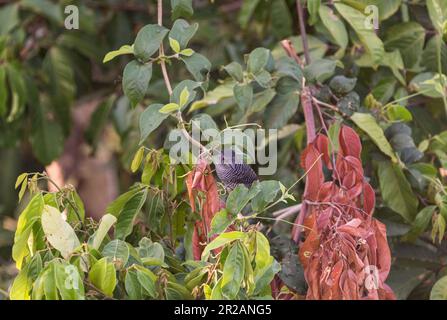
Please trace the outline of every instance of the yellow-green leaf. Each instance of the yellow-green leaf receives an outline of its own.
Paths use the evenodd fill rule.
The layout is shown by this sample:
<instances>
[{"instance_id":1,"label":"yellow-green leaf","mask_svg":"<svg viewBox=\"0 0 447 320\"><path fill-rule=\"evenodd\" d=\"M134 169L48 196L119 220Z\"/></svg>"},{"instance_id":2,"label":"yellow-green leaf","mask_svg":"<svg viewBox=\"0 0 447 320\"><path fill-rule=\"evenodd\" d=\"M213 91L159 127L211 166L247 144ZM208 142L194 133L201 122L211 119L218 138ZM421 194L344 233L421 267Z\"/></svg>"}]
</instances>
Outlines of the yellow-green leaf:
<instances>
[{"instance_id":1,"label":"yellow-green leaf","mask_svg":"<svg viewBox=\"0 0 447 320\"><path fill-rule=\"evenodd\" d=\"M189 48L185 49L184 49L180 51L180 54L185 56L189 56L188 57L193 55L194 54L194 50L193 50Z\"/></svg>"},{"instance_id":2,"label":"yellow-green leaf","mask_svg":"<svg viewBox=\"0 0 447 320\"><path fill-rule=\"evenodd\" d=\"M29 173L24 173L20 174L17 178L15 185L15 189L17 189L20 184L24 181L28 174Z\"/></svg>"},{"instance_id":3,"label":"yellow-green leaf","mask_svg":"<svg viewBox=\"0 0 447 320\"><path fill-rule=\"evenodd\" d=\"M187 87L185 86L180 95L180 100L179 102L180 108L184 107L188 101L190 94Z\"/></svg>"},{"instance_id":4,"label":"yellow-green leaf","mask_svg":"<svg viewBox=\"0 0 447 320\"><path fill-rule=\"evenodd\" d=\"M144 155L144 147L140 147L134 157L131 164L131 170L132 172L136 172L139 168L142 162Z\"/></svg>"},{"instance_id":5,"label":"yellow-green leaf","mask_svg":"<svg viewBox=\"0 0 447 320\"><path fill-rule=\"evenodd\" d=\"M170 46L175 53L179 53L181 49L180 46L179 42L177 40L170 37L169 40Z\"/></svg>"},{"instance_id":6,"label":"yellow-green leaf","mask_svg":"<svg viewBox=\"0 0 447 320\"><path fill-rule=\"evenodd\" d=\"M107 262L107 257L104 257L95 263L91 269L89 273L89 279L94 286L100 290L107 296L112 297L116 284L116 273L114 265L111 263Z\"/></svg>"},{"instance_id":7,"label":"yellow-green leaf","mask_svg":"<svg viewBox=\"0 0 447 320\"><path fill-rule=\"evenodd\" d=\"M172 112L180 109L180 106L178 104L174 103L169 103L165 105L158 111L161 113L165 114L170 113Z\"/></svg>"},{"instance_id":8,"label":"yellow-green leaf","mask_svg":"<svg viewBox=\"0 0 447 320\"><path fill-rule=\"evenodd\" d=\"M134 53L133 46L128 45L124 45L120 47L120 49L109 52L106 54L103 60L103 63L106 63L112 60L116 57L122 55L128 54L132 54Z\"/></svg>"}]
</instances>

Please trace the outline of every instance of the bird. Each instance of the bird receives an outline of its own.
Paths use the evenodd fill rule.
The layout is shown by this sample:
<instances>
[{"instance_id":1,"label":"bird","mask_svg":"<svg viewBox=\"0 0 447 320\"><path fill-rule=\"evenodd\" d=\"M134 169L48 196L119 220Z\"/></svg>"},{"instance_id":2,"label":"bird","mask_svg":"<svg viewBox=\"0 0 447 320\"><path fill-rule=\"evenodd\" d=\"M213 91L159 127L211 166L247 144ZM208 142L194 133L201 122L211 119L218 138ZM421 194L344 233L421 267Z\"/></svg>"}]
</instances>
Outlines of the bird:
<instances>
[{"instance_id":1,"label":"bird","mask_svg":"<svg viewBox=\"0 0 447 320\"><path fill-rule=\"evenodd\" d=\"M237 159L236 156L235 151L231 149L224 149L222 152L218 150L215 163L216 173L219 179L224 185L227 190L230 191L236 188L240 184L244 184L248 189L258 178L256 174L252 168L247 164L243 163L242 159Z\"/></svg>"}]
</instances>

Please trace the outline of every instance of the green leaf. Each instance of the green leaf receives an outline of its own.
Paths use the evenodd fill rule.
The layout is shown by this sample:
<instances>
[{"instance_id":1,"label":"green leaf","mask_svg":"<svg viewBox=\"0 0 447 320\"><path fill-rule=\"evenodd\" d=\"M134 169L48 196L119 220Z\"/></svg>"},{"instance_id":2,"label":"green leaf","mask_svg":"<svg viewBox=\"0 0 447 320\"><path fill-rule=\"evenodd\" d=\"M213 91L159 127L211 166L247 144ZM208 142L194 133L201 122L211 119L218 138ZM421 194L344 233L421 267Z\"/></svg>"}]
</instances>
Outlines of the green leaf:
<instances>
[{"instance_id":1,"label":"green leaf","mask_svg":"<svg viewBox=\"0 0 447 320\"><path fill-rule=\"evenodd\" d=\"M26 207L21 213L18 219L17 226L14 238L14 243L12 252L12 256L16 263L19 270L21 267L23 258L27 256L29 252L28 245L28 240L33 228L34 223L38 221L42 213L44 206L44 200L42 194L38 193L32 198Z\"/></svg>"},{"instance_id":2,"label":"green leaf","mask_svg":"<svg viewBox=\"0 0 447 320\"><path fill-rule=\"evenodd\" d=\"M130 253L128 245L124 241L117 239L111 241L105 245L102 251L102 256L109 258L109 261L115 265L118 270L124 267L128 263Z\"/></svg>"},{"instance_id":3,"label":"green leaf","mask_svg":"<svg viewBox=\"0 0 447 320\"><path fill-rule=\"evenodd\" d=\"M151 271L143 267L136 265L135 266L135 267L137 271L137 278L143 289L145 290L146 294L153 298L156 298L158 294L157 294L155 282L157 278Z\"/></svg>"},{"instance_id":4,"label":"green leaf","mask_svg":"<svg viewBox=\"0 0 447 320\"><path fill-rule=\"evenodd\" d=\"M270 12L271 26L273 35L278 39L282 39L292 34L293 22L291 11L289 8L286 0L277 0L272 2Z\"/></svg>"},{"instance_id":5,"label":"green leaf","mask_svg":"<svg viewBox=\"0 0 447 320\"><path fill-rule=\"evenodd\" d=\"M171 10L173 20L178 18L179 17L187 17L187 18L193 15L194 11L193 12L192 0L171 0L171 4L172 12Z\"/></svg>"},{"instance_id":6,"label":"green leaf","mask_svg":"<svg viewBox=\"0 0 447 320\"><path fill-rule=\"evenodd\" d=\"M144 290L139 281L137 276L137 272L133 270L128 270L125 277L125 289L129 297L129 299L134 300L139 300L143 299Z\"/></svg>"},{"instance_id":7,"label":"green leaf","mask_svg":"<svg viewBox=\"0 0 447 320\"><path fill-rule=\"evenodd\" d=\"M447 276L444 276L436 282L431 291L430 296L430 300L447 300Z\"/></svg>"},{"instance_id":8,"label":"green leaf","mask_svg":"<svg viewBox=\"0 0 447 320\"><path fill-rule=\"evenodd\" d=\"M268 239L261 233L257 231L256 232L256 253L255 258L256 270L260 270L263 269L269 265L273 262L273 258L270 254L270 245Z\"/></svg>"},{"instance_id":9,"label":"green leaf","mask_svg":"<svg viewBox=\"0 0 447 320\"><path fill-rule=\"evenodd\" d=\"M171 38L177 41L180 49L184 49L188 47L189 42L193 36L194 36L198 29L198 24L196 23L191 24L191 25L186 21L182 19L179 19L174 22L174 25L169 33L169 37L171 40Z\"/></svg>"},{"instance_id":10,"label":"green leaf","mask_svg":"<svg viewBox=\"0 0 447 320\"><path fill-rule=\"evenodd\" d=\"M14 3L7 5L3 6L0 10L0 35L6 35L18 25L20 21L19 16L19 7L18 3Z\"/></svg>"},{"instance_id":11,"label":"green leaf","mask_svg":"<svg viewBox=\"0 0 447 320\"><path fill-rule=\"evenodd\" d=\"M412 21L393 25L389 28L387 28L384 39L385 48L389 51L399 50L402 56L404 63L407 68L412 68L416 66L421 58L425 40L425 29L418 23Z\"/></svg>"},{"instance_id":12,"label":"green leaf","mask_svg":"<svg viewBox=\"0 0 447 320\"><path fill-rule=\"evenodd\" d=\"M116 238L123 240L132 232L134 221L136 216L140 211L143 206L147 196L147 189L145 188L135 194L127 201L118 217L118 218L115 230L115 234Z\"/></svg>"},{"instance_id":13,"label":"green leaf","mask_svg":"<svg viewBox=\"0 0 447 320\"><path fill-rule=\"evenodd\" d=\"M297 112L298 106L300 102L300 96L298 92L291 92L291 93L283 95L284 94L276 95L272 101L270 106L266 109L265 118L265 124L267 128L276 129L281 128L286 125L292 116Z\"/></svg>"},{"instance_id":14,"label":"green leaf","mask_svg":"<svg viewBox=\"0 0 447 320\"><path fill-rule=\"evenodd\" d=\"M70 106L74 103L76 92L75 70L73 69L74 61L69 50L63 49L57 46L53 46L47 53L44 60L44 70L48 76L49 96L48 102L41 99L41 104L53 109L56 114L59 124L68 136L71 120ZM39 100L39 94L37 93L35 98L31 99L30 97L29 101L33 100L34 103ZM58 145L52 145L51 148L56 149ZM44 121L49 122L49 119L44 119ZM58 141L62 141L62 137L60 137ZM57 139L55 136L53 142Z\"/></svg>"},{"instance_id":15,"label":"green leaf","mask_svg":"<svg viewBox=\"0 0 447 320\"><path fill-rule=\"evenodd\" d=\"M140 147L136 153L132 161L131 166L131 171L134 172L138 171L139 167L140 167L143 160L145 148L144 147Z\"/></svg>"},{"instance_id":16,"label":"green leaf","mask_svg":"<svg viewBox=\"0 0 447 320\"><path fill-rule=\"evenodd\" d=\"M80 242L73 229L63 218L61 212L57 209L51 206L45 205L43 209L41 220L43 230L48 241L56 250L58 250L65 259L69 258L72 252L74 252L76 248L80 246Z\"/></svg>"},{"instance_id":17,"label":"green leaf","mask_svg":"<svg viewBox=\"0 0 447 320\"><path fill-rule=\"evenodd\" d=\"M364 13L349 6L341 3L333 3L336 9L351 26L354 30L367 51L372 59L373 63L380 64L385 52L384 50L384 46L382 42L373 29L369 29L365 26L365 22L367 18Z\"/></svg>"},{"instance_id":18,"label":"green leaf","mask_svg":"<svg viewBox=\"0 0 447 320\"><path fill-rule=\"evenodd\" d=\"M278 74L278 75L292 78L293 79L298 83L297 87L300 88L302 87L302 82L304 75L300 65L290 57L280 57L276 63L276 70Z\"/></svg>"},{"instance_id":19,"label":"green leaf","mask_svg":"<svg viewBox=\"0 0 447 320\"><path fill-rule=\"evenodd\" d=\"M447 83L447 76L441 74L441 76L437 73L426 72L418 74L414 77L410 83L410 88L415 91L432 98L439 98L443 97L445 90L444 84Z\"/></svg>"},{"instance_id":20,"label":"green leaf","mask_svg":"<svg viewBox=\"0 0 447 320\"><path fill-rule=\"evenodd\" d=\"M314 25L317 22L319 10L321 5L321 0L307 0L307 9L309 13L309 23L310 25Z\"/></svg>"},{"instance_id":21,"label":"green leaf","mask_svg":"<svg viewBox=\"0 0 447 320\"><path fill-rule=\"evenodd\" d=\"M140 132L140 144L144 142L153 131L158 128L163 121L170 115L166 114L160 112L160 109L164 106L161 104L151 104L141 113L139 122Z\"/></svg>"},{"instance_id":22,"label":"green leaf","mask_svg":"<svg viewBox=\"0 0 447 320\"><path fill-rule=\"evenodd\" d=\"M400 167L387 161L380 161L378 168L378 174L380 185L381 193L385 204L394 211L398 213L408 222L412 222L416 216L418 205L418 201L412 190L410 185Z\"/></svg>"},{"instance_id":23,"label":"green leaf","mask_svg":"<svg viewBox=\"0 0 447 320\"><path fill-rule=\"evenodd\" d=\"M159 168L159 164L157 159L158 157L157 156L152 154L153 153L148 153L144 162L144 163L143 171L141 177L141 182L144 184L149 185L152 178L158 169Z\"/></svg>"},{"instance_id":24,"label":"green leaf","mask_svg":"<svg viewBox=\"0 0 447 320\"><path fill-rule=\"evenodd\" d=\"M106 63L112 60L116 57L122 55L130 54L134 54L134 50L133 46L128 45L124 45L120 47L120 49L114 51L108 52L105 56L103 60L103 63Z\"/></svg>"},{"instance_id":25,"label":"green leaf","mask_svg":"<svg viewBox=\"0 0 447 320\"><path fill-rule=\"evenodd\" d=\"M149 238L142 238L139 243L138 253L142 260L145 265L154 266L163 266L165 259L165 253L163 248L161 244L156 242L152 242Z\"/></svg>"},{"instance_id":26,"label":"green leaf","mask_svg":"<svg viewBox=\"0 0 447 320\"><path fill-rule=\"evenodd\" d=\"M255 74L259 72L265 68L271 56L270 50L269 50L265 48L256 48L249 54L247 64L247 71L253 74Z\"/></svg>"},{"instance_id":27,"label":"green leaf","mask_svg":"<svg viewBox=\"0 0 447 320\"><path fill-rule=\"evenodd\" d=\"M266 206L274 201L277 197L280 191L280 182L273 180L266 180L259 183L261 191L254 197L251 203L252 208L255 212L259 212L263 210Z\"/></svg>"},{"instance_id":28,"label":"green leaf","mask_svg":"<svg viewBox=\"0 0 447 320\"><path fill-rule=\"evenodd\" d=\"M311 64L306 66L303 71L305 76L306 80L312 82L318 82L322 83L328 79L334 74L336 66L336 60L321 59L313 60Z\"/></svg>"},{"instance_id":29,"label":"green leaf","mask_svg":"<svg viewBox=\"0 0 447 320\"><path fill-rule=\"evenodd\" d=\"M10 290L9 295L10 300L30 300L30 292L33 286L33 281L29 274L28 265L21 270L16 277L13 282Z\"/></svg>"},{"instance_id":30,"label":"green leaf","mask_svg":"<svg viewBox=\"0 0 447 320\"><path fill-rule=\"evenodd\" d=\"M211 64L208 59L204 56L198 53L195 53L188 57L182 57L181 59L185 64L188 71L192 74L196 81L204 82L208 80L208 75L211 69Z\"/></svg>"},{"instance_id":31,"label":"green leaf","mask_svg":"<svg viewBox=\"0 0 447 320\"><path fill-rule=\"evenodd\" d=\"M52 260L47 265L43 271L36 280L33 288L32 297L33 300L39 300L43 299L50 300L85 300L85 292L82 279L76 266L67 263L67 262L59 260Z\"/></svg>"},{"instance_id":32,"label":"green leaf","mask_svg":"<svg viewBox=\"0 0 447 320\"><path fill-rule=\"evenodd\" d=\"M235 80L239 82L242 82L243 80L243 70L241 65L237 62L231 62L231 63L225 66L224 65L224 70Z\"/></svg>"},{"instance_id":33,"label":"green leaf","mask_svg":"<svg viewBox=\"0 0 447 320\"><path fill-rule=\"evenodd\" d=\"M158 111L163 114L167 114L171 113L180 109L180 105L179 105L175 103L169 103L165 105Z\"/></svg>"},{"instance_id":34,"label":"green leaf","mask_svg":"<svg viewBox=\"0 0 447 320\"><path fill-rule=\"evenodd\" d=\"M231 225L234 220L235 216L234 215L230 215L226 209L222 209L214 215L211 224L210 236L217 234L219 234L223 232Z\"/></svg>"},{"instance_id":35,"label":"green leaf","mask_svg":"<svg viewBox=\"0 0 447 320\"><path fill-rule=\"evenodd\" d=\"M101 219L98 228L92 236L90 241L89 242L94 249L99 249L99 248L103 241L105 237L117 220L118 219L114 216L110 214L105 214Z\"/></svg>"},{"instance_id":36,"label":"green leaf","mask_svg":"<svg viewBox=\"0 0 447 320\"><path fill-rule=\"evenodd\" d=\"M108 262L106 256L96 262L92 267L89 273L89 279L93 285L97 288L108 297L113 297L113 292L115 288L117 282L115 269L112 263Z\"/></svg>"},{"instance_id":37,"label":"green leaf","mask_svg":"<svg viewBox=\"0 0 447 320\"><path fill-rule=\"evenodd\" d=\"M249 1L244 1L242 2L242 6L239 12L238 20L241 27L244 29L246 28L254 12L260 1L261 0L253 0Z\"/></svg>"},{"instance_id":38,"label":"green leaf","mask_svg":"<svg viewBox=\"0 0 447 320\"><path fill-rule=\"evenodd\" d=\"M349 41L348 33L344 24L340 18L334 13L332 9L325 5L319 7L318 13L320 17L321 21L338 46L340 46L340 52L344 52L348 45Z\"/></svg>"},{"instance_id":39,"label":"green leaf","mask_svg":"<svg viewBox=\"0 0 447 320\"><path fill-rule=\"evenodd\" d=\"M408 122L413 120L413 118L411 112L406 108L403 106L394 104L387 107L386 112L388 119L392 121L401 121Z\"/></svg>"},{"instance_id":40,"label":"green leaf","mask_svg":"<svg viewBox=\"0 0 447 320\"><path fill-rule=\"evenodd\" d=\"M242 245L237 241L232 247L225 261L223 272L221 287L223 295L228 299L235 299L241 287L242 282L244 278L245 268L245 259L243 250Z\"/></svg>"},{"instance_id":41,"label":"green leaf","mask_svg":"<svg viewBox=\"0 0 447 320\"><path fill-rule=\"evenodd\" d=\"M392 162L397 162L397 158L391 146L386 138L382 129L377 123L375 118L371 114L361 113L354 113L351 117L352 121L362 130L368 135L382 152L390 157L394 161Z\"/></svg>"},{"instance_id":42,"label":"green leaf","mask_svg":"<svg viewBox=\"0 0 447 320\"><path fill-rule=\"evenodd\" d=\"M169 41L171 49L176 53L179 53L181 49L180 46L179 42L177 40L170 37L169 36Z\"/></svg>"},{"instance_id":43,"label":"green leaf","mask_svg":"<svg viewBox=\"0 0 447 320\"><path fill-rule=\"evenodd\" d=\"M253 89L251 85L249 84L236 84L234 87L234 97L241 110L245 112L251 106L253 98Z\"/></svg>"},{"instance_id":44,"label":"green leaf","mask_svg":"<svg viewBox=\"0 0 447 320\"><path fill-rule=\"evenodd\" d=\"M261 71L254 74L253 75L254 80L262 87L265 88L269 88L271 84L272 78L270 73L265 70L261 70Z\"/></svg>"},{"instance_id":45,"label":"green leaf","mask_svg":"<svg viewBox=\"0 0 447 320\"><path fill-rule=\"evenodd\" d=\"M247 235L243 232L237 231L231 231L233 232L229 232L221 234L209 243L203 250L201 260L205 262L208 258L211 251L215 249L223 246L228 243L232 242L236 240L244 239Z\"/></svg>"},{"instance_id":46,"label":"green leaf","mask_svg":"<svg viewBox=\"0 0 447 320\"><path fill-rule=\"evenodd\" d=\"M425 231L428 226L437 207L435 206L428 206L424 208L416 215L416 216L413 222L411 230L406 234L405 238L409 240L410 241L415 241L420 234L421 234Z\"/></svg>"},{"instance_id":47,"label":"green leaf","mask_svg":"<svg viewBox=\"0 0 447 320\"><path fill-rule=\"evenodd\" d=\"M441 69L443 74L447 74L447 44L440 39L441 35L435 35L429 40L422 55L421 60L421 65L429 71L437 73L439 72L438 62L439 50L439 43L441 46Z\"/></svg>"},{"instance_id":48,"label":"green leaf","mask_svg":"<svg viewBox=\"0 0 447 320\"><path fill-rule=\"evenodd\" d=\"M259 184L254 184L250 190L246 187L244 185L240 184L229 194L226 203L226 208L231 214L236 215L241 212L243 208L247 205L249 201L255 197L261 190Z\"/></svg>"},{"instance_id":49,"label":"green leaf","mask_svg":"<svg viewBox=\"0 0 447 320\"><path fill-rule=\"evenodd\" d=\"M125 94L129 99L132 107L135 107L144 97L148 89L149 83L151 79L152 75L152 64L142 64L135 60L133 60L127 64L123 72L123 90Z\"/></svg>"},{"instance_id":50,"label":"green leaf","mask_svg":"<svg viewBox=\"0 0 447 320\"><path fill-rule=\"evenodd\" d=\"M447 1L445 0L427 0L427 6L430 18L433 24L437 31L443 34L444 30L444 25L447 20Z\"/></svg>"},{"instance_id":51,"label":"green leaf","mask_svg":"<svg viewBox=\"0 0 447 320\"><path fill-rule=\"evenodd\" d=\"M253 100L253 102L250 107L248 111L250 114L264 111L268 104L272 101L276 94L275 90L273 89L267 89L254 95Z\"/></svg>"},{"instance_id":52,"label":"green leaf","mask_svg":"<svg viewBox=\"0 0 447 320\"><path fill-rule=\"evenodd\" d=\"M107 206L106 212L111 214L117 217L119 216L125 205L129 200L131 198L139 191L142 190L138 188L134 188L121 195L111 203Z\"/></svg>"},{"instance_id":53,"label":"green leaf","mask_svg":"<svg viewBox=\"0 0 447 320\"><path fill-rule=\"evenodd\" d=\"M157 24L150 24L142 28L138 33L135 40L134 47L135 56L139 58L142 62L146 62L150 59L153 54L159 50L160 45L167 34L169 30Z\"/></svg>"}]
</instances>

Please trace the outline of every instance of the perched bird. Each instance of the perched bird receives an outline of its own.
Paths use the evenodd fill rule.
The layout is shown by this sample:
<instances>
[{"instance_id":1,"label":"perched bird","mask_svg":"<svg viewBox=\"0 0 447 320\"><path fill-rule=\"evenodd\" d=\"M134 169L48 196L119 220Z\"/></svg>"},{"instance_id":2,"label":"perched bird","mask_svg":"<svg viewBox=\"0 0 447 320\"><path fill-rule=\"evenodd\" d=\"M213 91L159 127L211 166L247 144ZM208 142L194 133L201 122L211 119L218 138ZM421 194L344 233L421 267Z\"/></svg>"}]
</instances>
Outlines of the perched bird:
<instances>
[{"instance_id":1,"label":"perched bird","mask_svg":"<svg viewBox=\"0 0 447 320\"><path fill-rule=\"evenodd\" d=\"M247 187L250 187L252 183L258 179L257 175L251 167L247 164L243 163L242 159L237 158L234 150L228 149L224 149L223 152L217 153L215 161L216 172L219 179L224 184L226 189L233 190L239 184L243 184Z\"/></svg>"}]
</instances>

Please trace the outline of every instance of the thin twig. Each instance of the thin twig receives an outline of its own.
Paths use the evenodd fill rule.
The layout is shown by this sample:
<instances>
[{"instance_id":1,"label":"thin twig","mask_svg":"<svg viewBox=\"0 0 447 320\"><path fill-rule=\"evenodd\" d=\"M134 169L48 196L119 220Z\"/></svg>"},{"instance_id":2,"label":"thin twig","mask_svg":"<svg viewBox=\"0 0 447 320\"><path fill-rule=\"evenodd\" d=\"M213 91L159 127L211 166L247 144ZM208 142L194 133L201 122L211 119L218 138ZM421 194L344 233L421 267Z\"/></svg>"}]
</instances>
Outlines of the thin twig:
<instances>
[{"instance_id":1,"label":"thin twig","mask_svg":"<svg viewBox=\"0 0 447 320\"><path fill-rule=\"evenodd\" d=\"M307 143L308 144L312 143L316 137L315 119L314 118L312 100L312 95L309 88L305 86L304 86L302 91L301 98L301 102L303 109L305 120L306 125ZM304 78L303 81L304 83Z\"/></svg>"},{"instance_id":2,"label":"thin twig","mask_svg":"<svg viewBox=\"0 0 447 320\"><path fill-rule=\"evenodd\" d=\"M281 44L284 50L285 50L289 57L293 58L297 64L298 63L302 68L304 65L304 63L299 56L296 51L292 43L289 39L287 39L281 41Z\"/></svg>"},{"instance_id":3,"label":"thin twig","mask_svg":"<svg viewBox=\"0 0 447 320\"><path fill-rule=\"evenodd\" d=\"M193 139L186 129L184 121L180 110L176 113L176 117L181 127L181 132L191 143L199 148L199 150L203 150L207 152L210 151L199 142ZM165 84L168 92L171 97L173 92L172 87L169 76L167 71L166 64L164 59L160 59L160 64ZM162 26L163 20L163 9L162 0L158 0L157 5L157 15L158 25ZM164 47L162 42L159 49L159 53L161 57L164 57Z\"/></svg>"},{"instance_id":4,"label":"thin twig","mask_svg":"<svg viewBox=\"0 0 447 320\"><path fill-rule=\"evenodd\" d=\"M166 64L164 59L161 59L160 64L163 76L169 95L171 95L173 91L167 71ZM162 0L158 0L157 9L158 25L162 27L163 11ZM164 47L163 42L161 42L159 50L160 52L160 56L164 57Z\"/></svg>"},{"instance_id":5,"label":"thin twig","mask_svg":"<svg viewBox=\"0 0 447 320\"><path fill-rule=\"evenodd\" d=\"M81 228L85 227L84 226L84 224L81 218L81 216L75 204L67 197L65 198L74 211L81 225ZM45 174L43 175L46 180L54 186L57 190L57 191L62 193L63 191L57 184L57 183L52 180L45 171Z\"/></svg>"},{"instance_id":6,"label":"thin twig","mask_svg":"<svg viewBox=\"0 0 447 320\"><path fill-rule=\"evenodd\" d=\"M296 0L296 5L299 21L299 25L301 37L303 45L303 49L305 58L305 63L310 65L311 61L309 51L307 35L305 27L304 15L303 8L301 2L301 0Z\"/></svg>"}]
</instances>

